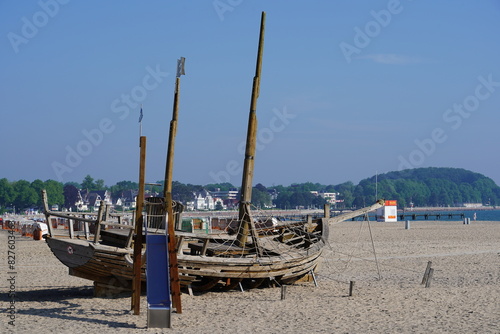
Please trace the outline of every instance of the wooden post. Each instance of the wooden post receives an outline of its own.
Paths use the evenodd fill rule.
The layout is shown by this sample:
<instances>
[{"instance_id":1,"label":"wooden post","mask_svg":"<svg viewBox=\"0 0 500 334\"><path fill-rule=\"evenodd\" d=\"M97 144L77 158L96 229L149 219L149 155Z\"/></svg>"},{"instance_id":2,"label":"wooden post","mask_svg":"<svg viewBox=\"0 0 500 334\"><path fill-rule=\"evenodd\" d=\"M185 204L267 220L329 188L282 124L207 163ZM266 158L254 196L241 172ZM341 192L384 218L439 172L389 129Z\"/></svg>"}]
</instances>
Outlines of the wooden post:
<instances>
[{"instance_id":1,"label":"wooden post","mask_svg":"<svg viewBox=\"0 0 500 334\"><path fill-rule=\"evenodd\" d=\"M177 256L175 234L174 229L175 231L175 220L173 215L172 200L171 193L167 193L166 199L167 203L167 211L168 219L167 223L168 231L168 247L169 259L171 287L172 303L173 307L175 307L178 314L182 313L181 295Z\"/></svg>"},{"instance_id":2,"label":"wooden post","mask_svg":"<svg viewBox=\"0 0 500 334\"><path fill-rule=\"evenodd\" d=\"M105 214L104 221L109 221L110 211L110 204L105 204ZM104 203L104 201L101 202Z\"/></svg>"},{"instance_id":3,"label":"wooden post","mask_svg":"<svg viewBox=\"0 0 500 334\"><path fill-rule=\"evenodd\" d=\"M410 222L411 221L407 220L405 222L405 229L408 230L410 229Z\"/></svg>"},{"instance_id":4,"label":"wooden post","mask_svg":"<svg viewBox=\"0 0 500 334\"><path fill-rule=\"evenodd\" d=\"M175 221L173 213L172 200L172 192L173 170L174 156L175 140L177 129L177 123L179 106L180 84L180 76L184 74L182 70L178 71L175 84L174 100L172 118L170 123L169 136L164 184L164 192L165 210L167 213L167 224L166 229L168 233L168 246L170 273L170 281L172 300L172 306L175 307L177 313L182 313L181 297L180 290L180 283L176 248L175 227ZM183 66L184 57L178 60L178 68Z\"/></svg>"},{"instance_id":5,"label":"wooden post","mask_svg":"<svg viewBox=\"0 0 500 334\"><path fill-rule=\"evenodd\" d=\"M349 288L349 295L350 297L353 296L354 287L355 285L355 281L350 281Z\"/></svg>"},{"instance_id":6,"label":"wooden post","mask_svg":"<svg viewBox=\"0 0 500 334\"><path fill-rule=\"evenodd\" d=\"M99 243L101 227L101 223L103 218L104 202L102 200L98 211L97 219L95 223L96 227L96 229L94 237L94 243L97 244Z\"/></svg>"},{"instance_id":7,"label":"wooden post","mask_svg":"<svg viewBox=\"0 0 500 334\"><path fill-rule=\"evenodd\" d=\"M325 205L324 203L324 218L330 218L330 204L326 203Z\"/></svg>"},{"instance_id":8,"label":"wooden post","mask_svg":"<svg viewBox=\"0 0 500 334\"><path fill-rule=\"evenodd\" d=\"M429 270L428 278L427 278L425 287L428 288L430 287L431 281L433 276L433 272L434 270L435 269L431 268Z\"/></svg>"},{"instance_id":9,"label":"wooden post","mask_svg":"<svg viewBox=\"0 0 500 334\"><path fill-rule=\"evenodd\" d=\"M89 228L89 224L86 220L84 223L84 229L85 239L88 240L89 240L90 234ZM84 217L85 219L85 214Z\"/></svg>"},{"instance_id":10,"label":"wooden post","mask_svg":"<svg viewBox=\"0 0 500 334\"><path fill-rule=\"evenodd\" d=\"M137 197L136 212L134 249L133 258L133 282L131 303L131 307L135 315L140 315L141 278L142 257L142 240L143 212L145 185L145 179L146 137L141 135L140 140L140 157L139 180L139 189Z\"/></svg>"},{"instance_id":11,"label":"wooden post","mask_svg":"<svg viewBox=\"0 0 500 334\"><path fill-rule=\"evenodd\" d=\"M262 63L264 41L265 21L265 12L262 12L258 50L255 75L253 80L253 84L248 124L244 164L243 169L241 192L239 207L239 222L240 226L238 230L237 240L240 247L242 247L246 244L249 233L253 226L250 211L249 213L252 194L252 184L254 169L254 159L256 150L257 124L256 110L260 87L260 78Z\"/></svg>"},{"instance_id":12,"label":"wooden post","mask_svg":"<svg viewBox=\"0 0 500 334\"><path fill-rule=\"evenodd\" d=\"M426 282L427 282L430 270L431 269L432 261L428 261L428 263L425 271L424 274L421 284L426 284Z\"/></svg>"},{"instance_id":13,"label":"wooden post","mask_svg":"<svg viewBox=\"0 0 500 334\"><path fill-rule=\"evenodd\" d=\"M44 212L46 219L47 224L49 232L49 236L52 237L53 235L53 229L52 224L50 218L50 212L48 206L48 202L47 193L45 189L43 189L42 192L42 199L44 208Z\"/></svg>"},{"instance_id":14,"label":"wooden post","mask_svg":"<svg viewBox=\"0 0 500 334\"><path fill-rule=\"evenodd\" d=\"M286 296L286 285L282 285L281 288L281 300L285 300Z\"/></svg>"},{"instance_id":15,"label":"wooden post","mask_svg":"<svg viewBox=\"0 0 500 334\"><path fill-rule=\"evenodd\" d=\"M312 276L315 286L316 287L318 287L318 283L314 272L314 270L313 268L310 272L311 277Z\"/></svg>"},{"instance_id":16,"label":"wooden post","mask_svg":"<svg viewBox=\"0 0 500 334\"><path fill-rule=\"evenodd\" d=\"M70 239L73 239L74 237L74 228L73 223L74 225L74 220L72 219L67 219L68 223L68 226Z\"/></svg>"}]
</instances>

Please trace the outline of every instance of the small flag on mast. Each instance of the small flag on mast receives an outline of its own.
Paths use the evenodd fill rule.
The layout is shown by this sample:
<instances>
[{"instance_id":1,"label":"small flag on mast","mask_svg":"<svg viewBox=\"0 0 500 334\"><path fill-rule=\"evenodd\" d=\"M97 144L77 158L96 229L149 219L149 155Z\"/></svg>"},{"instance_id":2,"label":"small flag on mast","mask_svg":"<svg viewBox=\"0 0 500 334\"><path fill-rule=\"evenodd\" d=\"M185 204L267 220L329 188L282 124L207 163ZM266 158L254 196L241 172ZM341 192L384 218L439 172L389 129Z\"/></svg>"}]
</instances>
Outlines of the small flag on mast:
<instances>
[{"instance_id":1,"label":"small flag on mast","mask_svg":"<svg viewBox=\"0 0 500 334\"><path fill-rule=\"evenodd\" d=\"M143 117L143 113L142 106L141 106L139 119L139 123L141 123Z\"/></svg>"},{"instance_id":2,"label":"small flag on mast","mask_svg":"<svg viewBox=\"0 0 500 334\"><path fill-rule=\"evenodd\" d=\"M185 57L181 57L181 58L177 60L177 73L176 77L180 77L181 75L185 75L184 65L185 63Z\"/></svg>"}]
</instances>

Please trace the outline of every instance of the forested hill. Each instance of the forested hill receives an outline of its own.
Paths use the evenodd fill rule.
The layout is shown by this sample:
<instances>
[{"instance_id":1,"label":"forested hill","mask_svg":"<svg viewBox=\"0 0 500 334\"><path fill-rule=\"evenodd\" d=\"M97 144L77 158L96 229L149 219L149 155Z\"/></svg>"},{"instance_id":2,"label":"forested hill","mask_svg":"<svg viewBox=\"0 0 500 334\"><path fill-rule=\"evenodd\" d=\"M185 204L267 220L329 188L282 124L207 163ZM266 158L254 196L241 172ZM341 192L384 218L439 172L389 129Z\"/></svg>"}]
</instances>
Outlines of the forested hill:
<instances>
[{"instance_id":1,"label":"forested hill","mask_svg":"<svg viewBox=\"0 0 500 334\"><path fill-rule=\"evenodd\" d=\"M481 174L458 168L442 168L430 167L405 170L377 175L363 180L355 187L353 195L354 199L353 204L357 206L373 202L376 193L378 198L397 199L399 207L409 206L412 201L415 206L448 206L461 205L465 203L481 203L485 205L500 205L500 187L491 179Z\"/></svg>"},{"instance_id":2,"label":"forested hill","mask_svg":"<svg viewBox=\"0 0 500 334\"><path fill-rule=\"evenodd\" d=\"M411 202L416 206L460 206L466 203L478 203L495 206L500 205L500 187L495 184L493 180L481 174L458 168L418 168L376 175L361 181L356 185L350 181L335 185L325 185L309 182L284 186L280 185L269 187L259 184L254 187L252 193L252 204L258 207L274 207L284 209L302 207L312 207L321 208L326 202L326 195L336 194L336 208L365 207L381 198L398 201L398 207L409 207ZM57 204L61 207L70 207L65 204L76 200L70 196L71 188L93 191L107 190L115 200L129 190L136 190L139 184L129 181L122 181L110 187L104 186L104 180L95 180L88 174L81 184L75 183L63 184L53 180L29 182L25 180L20 180L11 182L4 178L0 180L0 214L6 211L10 212L41 207L40 190L47 189L49 205ZM185 184L173 181L173 198L184 203L194 200L194 194L207 190L211 192L217 191L238 190L234 185L228 183L201 185ZM152 186L147 189L150 194L161 193L162 186Z\"/></svg>"}]
</instances>

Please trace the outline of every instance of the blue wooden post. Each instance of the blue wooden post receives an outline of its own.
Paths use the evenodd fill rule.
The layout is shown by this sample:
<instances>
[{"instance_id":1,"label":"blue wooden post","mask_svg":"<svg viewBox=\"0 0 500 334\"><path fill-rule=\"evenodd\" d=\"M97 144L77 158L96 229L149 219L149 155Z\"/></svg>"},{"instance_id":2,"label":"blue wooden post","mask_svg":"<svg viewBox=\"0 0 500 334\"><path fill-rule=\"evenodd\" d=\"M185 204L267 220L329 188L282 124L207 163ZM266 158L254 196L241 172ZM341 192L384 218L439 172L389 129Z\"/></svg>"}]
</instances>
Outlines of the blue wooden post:
<instances>
[{"instance_id":1,"label":"blue wooden post","mask_svg":"<svg viewBox=\"0 0 500 334\"><path fill-rule=\"evenodd\" d=\"M169 267L167 245L167 235L147 235L146 240L147 265L146 269L147 291L147 301L148 305L147 320L148 328L170 328L171 306L170 281L169 276Z\"/></svg>"}]
</instances>

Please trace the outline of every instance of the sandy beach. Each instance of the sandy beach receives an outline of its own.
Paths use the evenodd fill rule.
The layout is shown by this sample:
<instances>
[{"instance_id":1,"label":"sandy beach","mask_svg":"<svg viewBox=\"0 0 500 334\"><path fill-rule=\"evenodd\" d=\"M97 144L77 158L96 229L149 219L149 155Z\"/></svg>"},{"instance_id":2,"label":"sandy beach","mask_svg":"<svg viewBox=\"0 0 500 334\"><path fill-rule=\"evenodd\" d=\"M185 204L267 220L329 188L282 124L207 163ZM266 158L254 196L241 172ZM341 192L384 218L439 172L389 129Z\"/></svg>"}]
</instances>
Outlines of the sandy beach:
<instances>
[{"instance_id":1,"label":"sandy beach","mask_svg":"<svg viewBox=\"0 0 500 334\"><path fill-rule=\"evenodd\" d=\"M406 230L403 222L394 223L366 222L343 222L332 226L329 247L324 251L322 264L317 274L318 287L311 282L287 286L285 300L281 299L280 287L246 291L212 292L191 296L186 293L182 295L183 314L172 314L172 329L147 329L145 295L141 301L141 315L137 316L130 313L130 298L92 298L92 282L67 275L69 270L55 258L44 241L35 241L17 234L15 241L15 267L12 275L8 260L8 231L0 230L1 263L1 333L339 333L500 333L500 222L476 221L466 226L460 221L412 221L410 229ZM432 261L433 277L428 288L421 284L428 261ZM15 313L9 312L12 281L15 289L14 303ZM353 296L349 296L349 281L355 281Z\"/></svg>"}]
</instances>

